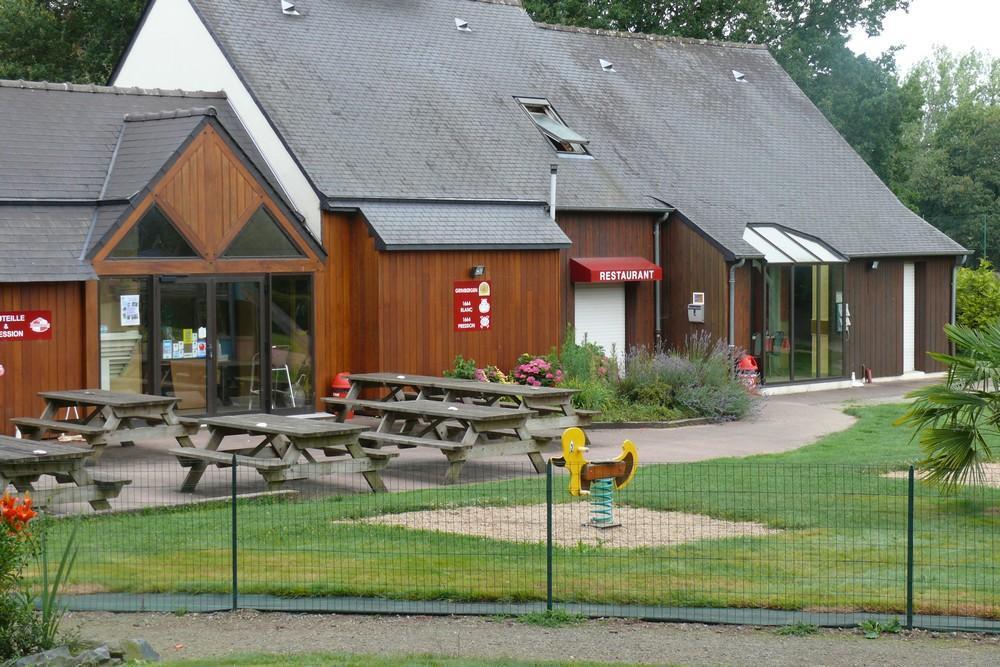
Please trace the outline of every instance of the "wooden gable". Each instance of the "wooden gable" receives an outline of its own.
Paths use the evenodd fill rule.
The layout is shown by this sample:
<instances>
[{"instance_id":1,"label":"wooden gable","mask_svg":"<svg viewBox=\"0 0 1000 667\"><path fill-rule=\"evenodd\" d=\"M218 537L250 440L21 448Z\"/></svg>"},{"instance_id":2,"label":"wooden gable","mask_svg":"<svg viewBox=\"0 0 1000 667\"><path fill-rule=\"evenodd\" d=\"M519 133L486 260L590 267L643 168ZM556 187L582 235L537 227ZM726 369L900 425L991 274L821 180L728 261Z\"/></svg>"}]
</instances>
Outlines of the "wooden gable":
<instances>
[{"instance_id":1,"label":"wooden gable","mask_svg":"<svg viewBox=\"0 0 1000 667\"><path fill-rule=\"evenodd\" d=\"M256 172L236 153L230 143L209 123L204 126L160 178L150 185L149 191L135 204L134 208L104 243L92 260L97 275L122 275L179 273L184 274L228 274L274 272L314 272L322 269L322 261L298 224L289 218L284 207L269 194L269 189ZM198 254L198 259L109 258L112 251L153 206L158 207ZM223 257L227 248L261 206L265 208L288 238L302 253L302 257L234 258Z\"/></svg>"}]
</instances>

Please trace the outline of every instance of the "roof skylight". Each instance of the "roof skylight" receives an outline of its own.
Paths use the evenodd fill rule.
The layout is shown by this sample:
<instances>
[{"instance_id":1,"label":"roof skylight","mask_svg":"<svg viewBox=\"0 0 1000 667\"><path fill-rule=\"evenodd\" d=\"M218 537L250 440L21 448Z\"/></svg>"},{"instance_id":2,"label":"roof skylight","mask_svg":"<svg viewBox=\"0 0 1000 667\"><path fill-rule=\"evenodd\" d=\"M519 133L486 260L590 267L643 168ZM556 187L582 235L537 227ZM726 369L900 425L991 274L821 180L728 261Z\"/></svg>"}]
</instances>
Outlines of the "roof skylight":
<instances>
[{"instance_id":1,"label":"roof skylight","mask_svg":"<svg viewBox=\"0 0 1000 667\"><path fill-rule=\"evenodd\" d=\"M455 23L456 29L463 32L471 32L471 28L467 21L457 17L454 19Z\"/></svg>"},{"instance_id":2,"label":"roof skylight","mask_svg":"<svg viewBox=\"0 0 1000 667\"><path fill-rule=\"evenodd\" d=\"M615 72L614 66L612 62L602 58L603 59L599 59L600 64L604 72Z\"/></svg>"},{"instance_id":3,"label":"roof skylight","mask_svg":"<svg viewBox=\"0 0 1000 667\"><path fill-rule=\"evenodd\" d=\"M301 14L296 8L294 3L288 0L281 0L281 7L283 15L294 16L301 16Z\"/></svg>"},{"instance_id":4,"label":"roof skylight","mask_svg":"<svg viewBox=\"0 0 1000 667\"><path fill-rule=\"evenodd\" d=\"M564 154L589 155L586 146L590 141L569 127L556 112L548 101L542 98L516 98L538 128L549 141L558 153Z\"/></svg>"},{"instance_id":5,"label":"roof skylight","mask_svg":"<svg viewBox=\"0 0 1000 667\"><path fill-rule=\"evenodd\" d=\"M746 77L745 73L736 70L732 70L732 74L736 82L746 82Z\"/></svg>"}]
</instances>

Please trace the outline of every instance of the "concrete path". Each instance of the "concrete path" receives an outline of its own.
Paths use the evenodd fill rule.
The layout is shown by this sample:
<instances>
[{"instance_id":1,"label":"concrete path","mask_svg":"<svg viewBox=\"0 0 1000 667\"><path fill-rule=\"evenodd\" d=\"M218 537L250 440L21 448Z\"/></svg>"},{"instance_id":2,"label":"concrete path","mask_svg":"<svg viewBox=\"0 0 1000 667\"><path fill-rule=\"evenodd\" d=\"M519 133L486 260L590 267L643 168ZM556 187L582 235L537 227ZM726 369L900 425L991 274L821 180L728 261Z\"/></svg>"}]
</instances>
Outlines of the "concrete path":
<instances>
[{"instance_id":1,"label":"concrete path","mask_svg":"<svg viewBox=\"0 0 1000 667\"><path fill-rule=\"evenodd\" d=\"M917 388L940 381L936 378L879 383L854 388L762 397L758 415L740 422L667 429L590 430L591 448L590 457L594 459L615 456L625 438L631 439L638 446L641 460L646 463L688 462L723 457L737 457L793 450L816 441L819 437L849 428L856 420L842 411L847 404L874 404L906 401L905 394Z\"/></svg>"}]
</instances>

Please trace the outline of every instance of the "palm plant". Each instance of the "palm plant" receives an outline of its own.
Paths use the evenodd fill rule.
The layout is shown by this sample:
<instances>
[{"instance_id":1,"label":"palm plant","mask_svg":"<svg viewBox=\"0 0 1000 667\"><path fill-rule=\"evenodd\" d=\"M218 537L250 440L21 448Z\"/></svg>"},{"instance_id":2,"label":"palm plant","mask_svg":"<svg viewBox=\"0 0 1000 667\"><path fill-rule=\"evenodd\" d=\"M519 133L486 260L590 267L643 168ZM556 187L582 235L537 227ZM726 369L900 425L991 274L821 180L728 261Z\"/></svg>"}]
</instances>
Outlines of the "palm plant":
<instances>
[{"instance_id":1,"label":"palm plant","mask_svg":"<svg viewBox=\"0 0 1000 667\"><path fill-rule=\"evenodd\" d=\"M917 390L907 395L916 400L897 423L914 426L924 457L918 464L928 482L953 490L957 484L981 482L983 478L983 463L992 459L991 443L995 443L1000 435L1000 321L976 329L959 325L945 325L945 333L955 346L956 354L929 353L931 357L949 366L946 382Z\"/></svg>"}]
</instances>

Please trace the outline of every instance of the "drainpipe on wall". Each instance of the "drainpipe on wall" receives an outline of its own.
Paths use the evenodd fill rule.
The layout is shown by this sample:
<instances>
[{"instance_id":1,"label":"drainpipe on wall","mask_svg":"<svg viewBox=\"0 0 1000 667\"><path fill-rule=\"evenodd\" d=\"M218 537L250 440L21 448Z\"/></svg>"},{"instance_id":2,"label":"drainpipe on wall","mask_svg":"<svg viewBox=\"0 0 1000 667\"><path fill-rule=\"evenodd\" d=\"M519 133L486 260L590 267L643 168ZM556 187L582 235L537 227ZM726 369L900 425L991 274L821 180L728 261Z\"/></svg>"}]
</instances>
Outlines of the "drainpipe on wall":
<instances>
[{"instance_id":1,"label":"drainpipe on wall","mask_svg":"<svg viewBox=\"0 0 1000 667\"><path fill-rule=\"evenodd\" d=\"M964 255L956 258L955 265L953 266L951 282L951 295L950 322L952 325L956 324L957 287L957 279L960 266L965 264L968 257ZM950 354L955 354L954 344L949 341L949 350Z\"/></svg>"},{"instance_id":2,"label":"drainpipe on wall","mask_svg":"<svg viewBox=\"0 0 1000 667\"><path fill-rule=\"evenodd\" d=\"M661 347L662 341L662 280L654 282L655 334L654 342L657 348ZM671 212L666 212L654 222L654 263L662 269L661 256L661 225L666 221Z\"/></svg>"},{"instance_id":3,"label":"drainpipe on wall","mask_svg":"<svg viewBox=\"0 0 1000 667\"><path fill-rule=\"evenodd\" d=\"M728 333L728 346L730 361L730 373L735 374L735 361L734 357L735 353L735 297L736 270L743 266L746 262L746 258L742 258L738 262L731 265L729 275L729 310Z\"/></svg>"},{"instance_id":4,"label":"drainpipe on wall","mask_svg":"<svg viewBox=\"0 0 1000 667\"><path fill-rule=\"evenodd\" d=\"M556 216L556 201L557 179L558 166L554 164L550 166L550 197L549 201L550 215L551 219L555 222Z\"/></svg>"}]
</instances>

